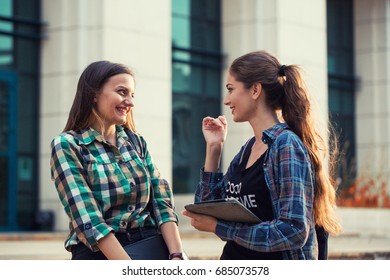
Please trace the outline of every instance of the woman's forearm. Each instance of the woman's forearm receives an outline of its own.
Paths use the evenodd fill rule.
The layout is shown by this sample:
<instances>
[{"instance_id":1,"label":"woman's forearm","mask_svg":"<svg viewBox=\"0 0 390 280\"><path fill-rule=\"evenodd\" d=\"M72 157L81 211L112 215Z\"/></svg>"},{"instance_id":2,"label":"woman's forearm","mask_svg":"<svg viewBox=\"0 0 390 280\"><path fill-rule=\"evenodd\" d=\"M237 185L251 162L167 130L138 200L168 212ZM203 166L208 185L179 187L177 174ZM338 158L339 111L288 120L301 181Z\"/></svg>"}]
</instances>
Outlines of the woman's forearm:
<instances>
[{"instance_id":1,"label":"woman's forearm","mask_svg":"<svg viewBox=\"0 0 390 280\"><path fill-rule=\"evenodd\" d=\"M102 253L110 260L129 260L131 259L117 239L113 233L109 233L108 235L98 241L98 246Z\"/></svg>"},{"instance_id":2,"label":"woman's forearm","mask_svg":"<svg viewBox=\"0 0 390 280\"><path fill-rule=\"evenodd\" d=\"M212 145L207 144L206 149L206 155L204 169L205 172L215 172L219 169L222 150L223 145L224 144L221 143Z\"/></svg>"},{"instance_id":3,"label":"woman's forearm","mask_svg":"<svg viewBox=\"0 0 390 280\"><path fill-rule=\"evenodd\" d=\"M178 228L177 224L174 222L166 222L161 225L160 228L162 235L170 253L170 254L175 253L182 253L183 251L182 245Z\"/></svg>"}]
</instances>

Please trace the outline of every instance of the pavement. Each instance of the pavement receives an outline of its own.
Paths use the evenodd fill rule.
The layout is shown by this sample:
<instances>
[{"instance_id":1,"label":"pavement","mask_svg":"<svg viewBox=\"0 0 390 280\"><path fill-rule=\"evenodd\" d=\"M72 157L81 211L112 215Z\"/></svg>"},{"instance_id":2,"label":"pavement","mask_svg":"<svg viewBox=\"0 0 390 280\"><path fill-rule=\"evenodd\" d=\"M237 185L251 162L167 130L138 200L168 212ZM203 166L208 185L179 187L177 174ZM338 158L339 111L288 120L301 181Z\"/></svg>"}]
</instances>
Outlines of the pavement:
<instances>
[{"instance_id":1,"label":"pavement","mask_svg":"<svg viewBox=\"0 0 390 280\"><path fill-rule=\"evenodd\" d=\"M70 253L64 249L63 244L66 236L66 232L17 232L15 233L10 232L6 233L0 233L0 260L66 260L70 259ZM360 234L349 234L330 238L329 243L329 259L383 259L390 260L390 235L368 235L364 236ZM218 259L224 244L220 239L211 234L198 232L194 231L189 231L181 232L182 241L184 249L190 259L200 259L204 260L211 259Z\"/></svg>"}]
</instances>

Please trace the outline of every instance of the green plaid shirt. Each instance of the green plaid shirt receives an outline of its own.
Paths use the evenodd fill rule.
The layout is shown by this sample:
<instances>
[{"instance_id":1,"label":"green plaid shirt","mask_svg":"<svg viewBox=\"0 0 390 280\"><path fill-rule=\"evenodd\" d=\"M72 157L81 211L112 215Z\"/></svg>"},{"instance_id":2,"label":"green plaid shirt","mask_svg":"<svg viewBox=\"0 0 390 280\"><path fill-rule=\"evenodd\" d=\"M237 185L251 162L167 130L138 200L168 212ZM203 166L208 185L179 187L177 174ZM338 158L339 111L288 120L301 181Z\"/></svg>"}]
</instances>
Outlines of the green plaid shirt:
<instances>
[{"instance_id":1,"label":"green plaid shirt","mask_svg":"<svg viewBox=\"0 0 390 280\"><path fill-rule=\"evenodd\" d=\"M132 228L147 226L153 226L158 227L163 223L170 221L178 221L173 205L172 192L166 180L160 178L160 173L153 164L144 139L127 129L117 126L117 147L110 144L96 131L91 128L83 130L65 132L54 138L51 143L51 174L61 202L70 220L69 226L70 233L65 243L65 248L69 251L71 246L77 244L81 241L94 251L98 251L97 241L111 232L125 232L127 227ZM148 206L150 201L155 213L150 213Z\"/></svg>"}]
</instances>

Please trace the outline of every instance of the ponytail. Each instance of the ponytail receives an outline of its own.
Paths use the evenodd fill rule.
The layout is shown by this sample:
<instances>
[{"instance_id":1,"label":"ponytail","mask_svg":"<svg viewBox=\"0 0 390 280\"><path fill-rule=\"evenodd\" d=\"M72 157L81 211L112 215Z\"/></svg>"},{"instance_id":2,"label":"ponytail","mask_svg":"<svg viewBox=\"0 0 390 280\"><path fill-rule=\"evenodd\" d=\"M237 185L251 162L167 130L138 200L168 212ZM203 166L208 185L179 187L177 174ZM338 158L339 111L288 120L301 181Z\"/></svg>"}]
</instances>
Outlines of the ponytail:
<instances>
[{"instance_id":1,"label":"ponytail","mask_svg":"<svg viewBox=\"0 0 390 280\"><path fill-rule=\"evenodd\" d=\"M331 128L327 129L327 138L323 137L316 128L312 112L311 103L308 97L308 92L303 82L299 67L295 65L288 65L284 70L285 74L283 86L285 94L281 105L282 115L284 120L289 126L300 138L308 150L315 172L315 177L316 185L314 201L314 215L316 223L333 235L340 233L341 228L335 212L336 198L336 193L335 184L333 180L330 176L333 172L334 163L338 148ZM329 163L328 168L324 167L324 163ZM328 153L332 150L332 154Z\"/></svg>"}]
</instances>

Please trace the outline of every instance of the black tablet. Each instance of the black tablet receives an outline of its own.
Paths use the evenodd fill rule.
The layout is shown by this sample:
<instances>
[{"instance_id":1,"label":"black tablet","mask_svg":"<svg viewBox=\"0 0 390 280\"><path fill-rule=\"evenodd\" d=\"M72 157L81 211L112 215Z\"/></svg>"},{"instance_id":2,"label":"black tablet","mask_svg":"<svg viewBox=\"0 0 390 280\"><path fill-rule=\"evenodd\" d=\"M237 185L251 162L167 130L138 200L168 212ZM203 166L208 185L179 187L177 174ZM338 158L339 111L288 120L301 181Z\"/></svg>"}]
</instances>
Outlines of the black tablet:
<instances>
[{"instance_id":1,"label":"black tablet","mask_svg":"<svg viewBox=\"0 0 390 280\"><path fill-rule=\"evenodd\" d=\"M185 209L192 212L205 215L211 216L221 220L236 222L247 223L259 223L262 221L260 219L235 198L225 198L227 199L214 200L206 201L195 203L185 205Z\"/></svg>"}]
</instances>

